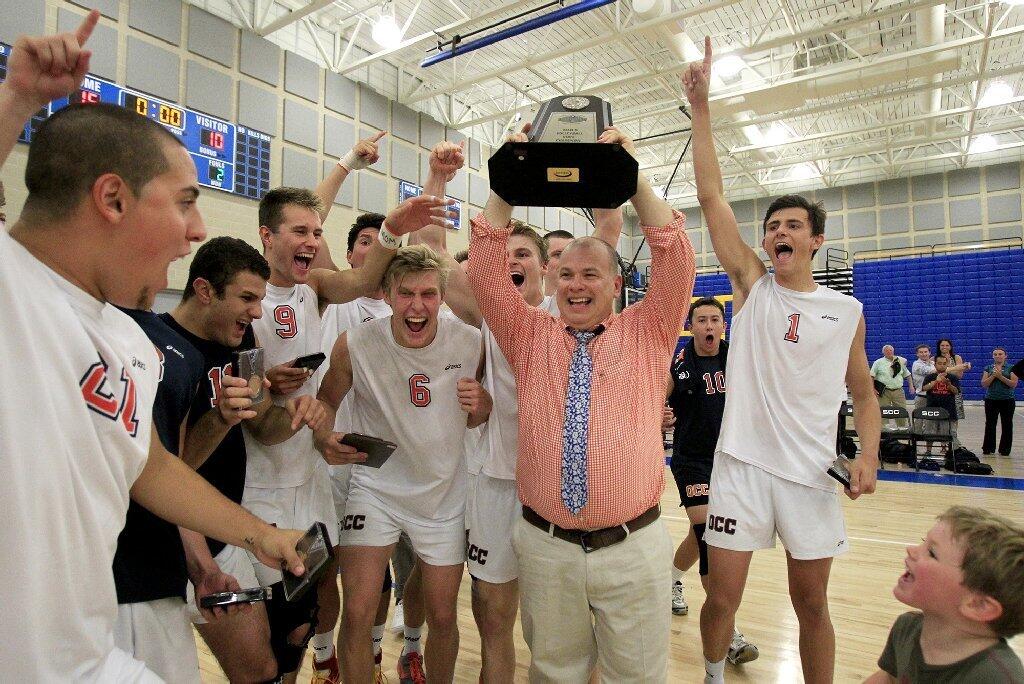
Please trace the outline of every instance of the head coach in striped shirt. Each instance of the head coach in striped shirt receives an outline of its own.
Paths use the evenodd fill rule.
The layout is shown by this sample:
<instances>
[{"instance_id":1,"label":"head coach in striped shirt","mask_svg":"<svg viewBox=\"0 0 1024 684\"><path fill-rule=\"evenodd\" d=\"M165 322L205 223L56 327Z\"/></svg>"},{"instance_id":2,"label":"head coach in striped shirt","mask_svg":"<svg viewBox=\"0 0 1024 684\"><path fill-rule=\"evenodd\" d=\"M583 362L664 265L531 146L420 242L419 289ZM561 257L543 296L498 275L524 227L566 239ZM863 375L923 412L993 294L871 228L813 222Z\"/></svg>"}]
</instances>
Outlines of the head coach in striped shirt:
<instances>
[{"instance_id":1,"label":"head coach in striped shirt","mask_svg":"<svg viewBox=\"0 0 1024 684\"><path fill-rule=\"evenodd\" d=\"M516 476L524 513L514 529L513 544L519 560L523 630L532 655L531 682L586 682L595 665L609 681L665 681L669 635L672 542L659 516L665 469L661 429L664 381L694 283L694 251L683 230L684 217L656 195L644 176L638 173L637 192L631 199L652 253L650 286L643 300L615 315L613 307L622 285L614 249L593 237L577 238L565 248L558 266L556 298L560 317L526 304L509 277L505 258L512 208L492 191L484 212L472 221L470 282L484 317L513 370L517 385L520 443ZM602 134L600 143L619 143L634 155L632 140L611 127Z\"/></svg>"}]
</instances>

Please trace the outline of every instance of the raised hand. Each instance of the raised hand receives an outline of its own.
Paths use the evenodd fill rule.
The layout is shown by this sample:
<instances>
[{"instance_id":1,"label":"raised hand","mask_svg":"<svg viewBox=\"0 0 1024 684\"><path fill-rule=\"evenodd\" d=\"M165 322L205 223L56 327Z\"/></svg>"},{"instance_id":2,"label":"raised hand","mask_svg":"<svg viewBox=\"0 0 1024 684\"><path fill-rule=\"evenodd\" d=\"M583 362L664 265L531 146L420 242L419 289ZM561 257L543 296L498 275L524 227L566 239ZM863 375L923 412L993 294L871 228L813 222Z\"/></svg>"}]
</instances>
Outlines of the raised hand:
<instances>
[{"instance_id":1,"label":"raised hand","mask_svg":"<svg viewBox=\"0 0 1024 684\"><path fill-rule=\"evenodd\" d=\"M608 144L619 143L628 152L635 157L635 147L631 138L614 126L607 126L598 138L598 143Z\"/></svg>"},{"instance_id":2,"label":"raised hand","mask_svg":"<svg viewBox=\"0 0 1024 684\"><path fill-rule=\"evenodd\" d=\"M448 209L449 205L454 205L456 201L426 195L422 195L406 200L388 214L384 222L388 229L396 236L404 235L413 232L430 224L438 225L447 228L452 225L449 219L455 217L456 213Z\"/></svg>"},{"instance_id":3,"label":"raised hand","mask_svg":"<svg viewBox=\"0 0 1024 684\"><path fill-rule=\"evenodd\" d=\"M506 142L528 142L528 134L532 127L532 123L525 123L520 132L511 134L506 138Z\"/></svg>"},{"instance_id":4,"label":"raised hand","mask_svg":"<svg viewBox=\"0 0 1024 684\"><path fill-rule=\"evenodd\" d=\"M15 43L8 64L8 72L3 87L9 89L32 110L38 109L53 100L67 95L78 88L88 70L91 52L83 49L98 21L100 14L97 10L92 10L73 33L36 37L20 36Z\"/></svg>"},{"instance_id":5,"label":"raised hand","mask_svg":"<svg viewBox=\"0 0 1024 684\"><path fill-rule=\"evenodd\" d=\"M378 161L380 157L377 143L386 135L386 131L381 131L357 142L341 161L342 166L352 171L368 168Z\"/></svg>"},{"instance_id":6,"label":"raised hand","mask_svg":"<svg viewBox=\"0 0 1024 684\"><path fill-rule=\"evenodd\" d=\"M465 165L465 140L458 145L447 141L442 141L433 148L429 160L430 171L444 177L446 182L451 181L459 169Z\"/></svg>"},{"instance_id":7,"label":"raised hand","mask_svg":"<svg viewBox=\"0 0 1024 684\"><path fill-rule=\"evenodd\" d=\"M702 61L692 63L683 71L681 78L686 96L691 105L706 103L708 98L712 61L711 38L705 36L704 57Z\"/></svg>"}]
</instances>

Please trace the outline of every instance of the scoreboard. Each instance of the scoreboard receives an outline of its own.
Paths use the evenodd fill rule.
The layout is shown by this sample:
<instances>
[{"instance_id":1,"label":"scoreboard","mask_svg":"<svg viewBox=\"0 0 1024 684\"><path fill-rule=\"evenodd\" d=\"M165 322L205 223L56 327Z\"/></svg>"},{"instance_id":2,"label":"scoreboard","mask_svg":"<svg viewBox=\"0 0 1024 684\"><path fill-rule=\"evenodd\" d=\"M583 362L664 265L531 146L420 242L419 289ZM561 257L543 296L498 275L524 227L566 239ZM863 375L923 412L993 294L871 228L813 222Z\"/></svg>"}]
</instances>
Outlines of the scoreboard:
<instances>
[{"instance_id":1,"label":"scoreboard","mask_svg":"<svg viewBox=\"0 0 1024 684\"><path fill-rule=\"evenodd\" d=\"M78 90L66 97L55 100L32 117L19 140L29 143L40 123L53 113L71 104L109 103L119 105L159 123L180 139L195 163L199 184L258 200L269 190L270 150L270 135L233 124L121 86L88 74ZM10 46L0 43L0 81L6 77Z\"/></svg>"},{"instance_id":2,"label":"scoreboard","mask_svg":"<svg viewBox=\"0 0 1024 684\"><path fill-rule=\"evenodd\" d=\"M419 196L423 191L422 186L406 181L399 181L399 195L398 199L399 203L403 202L409 198ZM451 220L452 226L449 230L459 231L461 223L461 213L462 203L456 200L454 205L449 209L457 214ZM445 197L450 200L454 199L449 196Z\"/></svg>"}]
</instances>

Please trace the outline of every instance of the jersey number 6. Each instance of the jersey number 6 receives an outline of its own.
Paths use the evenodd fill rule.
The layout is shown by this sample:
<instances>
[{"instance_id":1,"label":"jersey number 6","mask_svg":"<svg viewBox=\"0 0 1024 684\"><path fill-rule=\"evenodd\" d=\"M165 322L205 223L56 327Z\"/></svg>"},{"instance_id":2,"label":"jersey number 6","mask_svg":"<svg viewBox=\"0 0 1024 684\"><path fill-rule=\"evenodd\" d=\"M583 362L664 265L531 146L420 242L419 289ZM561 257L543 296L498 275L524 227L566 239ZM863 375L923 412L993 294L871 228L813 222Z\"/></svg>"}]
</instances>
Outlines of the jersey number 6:
<instances>
[{"instance_id":1,"label":"jersey number 6","mask_svg":"<svg viewBox=\"0 0 1024 684\"><path fill-rule=\"evenodd\" d=\"M410 398L413 405L419 407L426 407L430 402L430 391L428 385L429 381L429 377L423 374L414 374L409 378Z\"/></svg>"}]
</instances>

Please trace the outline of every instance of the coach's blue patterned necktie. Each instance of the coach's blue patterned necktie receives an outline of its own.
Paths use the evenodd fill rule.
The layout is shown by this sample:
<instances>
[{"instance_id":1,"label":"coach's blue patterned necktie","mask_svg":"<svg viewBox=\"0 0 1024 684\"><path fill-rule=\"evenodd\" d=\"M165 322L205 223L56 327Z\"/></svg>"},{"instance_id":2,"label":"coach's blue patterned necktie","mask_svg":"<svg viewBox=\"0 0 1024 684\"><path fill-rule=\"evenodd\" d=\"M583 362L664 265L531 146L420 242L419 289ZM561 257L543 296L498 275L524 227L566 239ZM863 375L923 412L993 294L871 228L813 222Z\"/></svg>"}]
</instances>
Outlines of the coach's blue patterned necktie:
<instances>
[{"instance_id":1,"label":"coach's blue patterned necktie","mask_svg":"<svg viewBox=\"0 0 1024 684\"><path fill-rule=\"evenodd\" d=\"M564 504L575 516L587 504L587 451L592 370L592 362L587 345L598 333L570 330L578 343L572 357L568 375L563 442L561 493Z\"/></svg>"}]
</instances>

